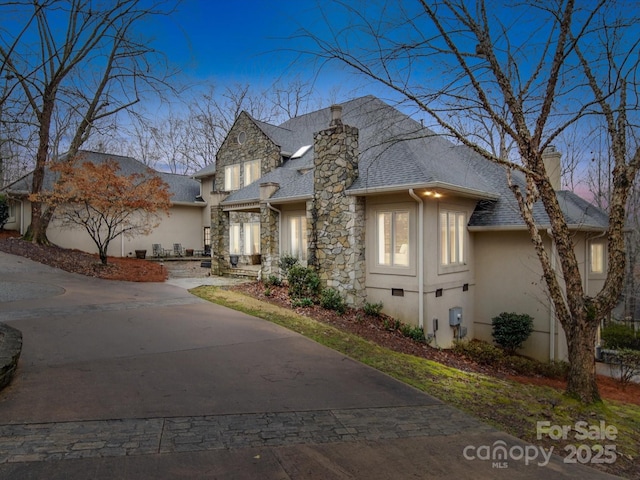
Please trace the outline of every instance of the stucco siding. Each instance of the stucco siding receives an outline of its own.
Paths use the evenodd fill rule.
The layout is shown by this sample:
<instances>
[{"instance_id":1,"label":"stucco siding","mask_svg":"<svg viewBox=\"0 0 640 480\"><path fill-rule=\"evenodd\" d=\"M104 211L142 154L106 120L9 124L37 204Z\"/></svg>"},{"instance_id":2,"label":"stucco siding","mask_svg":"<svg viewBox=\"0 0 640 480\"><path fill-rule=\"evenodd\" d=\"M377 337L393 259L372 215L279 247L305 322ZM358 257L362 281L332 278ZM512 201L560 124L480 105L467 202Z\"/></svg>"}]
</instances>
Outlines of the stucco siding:
<instances>
[{"instance_id":1,"label":"stucco siding","mask_svg":"<svg viewBox=\"0 0 640 480\"><path fill-rule=\"evenodd\" d=\"M534 319L534 333L520 353L545 361L549 360L550 309L539 263L527 232L503 232L477 232L473 234L476 253L476 337L491 342L491 319L503 312L513 312L531 315ZM546 238L545 247L550 252L550 242Z\"/></svg>"},{"instance_id":2,"label":"stucco siding","mask_svg":"<svg viewBox=\"0 0 640 480\"><path fill-rule=\"evenodd\" d=\"M147 250L147 255L152 256L152 244L159 243L166 249L172 248L173 243L181 243L183 248L203 249L202 208L197 207L175 206L171 208L169 217L163 215L159 226L146 236L140 235L131 238L119 236L109 244L108 255L118 257L135 255L135 250ZM50 241L65 248L76 249L91 253L97 253L97 248L85 230L80 228L71 229L61 228L58 222L54 219L49 226L47 234Z\"/></svg>"},{"instance_id":3,"label":"stucco siding","mask_svg":"<svg viewBox=\"0 0 640 480\"><path fill-rule=\"evenodd\" d=\"M423 327L427 335L434 333L434 320L437 319L438 329L435 333L435 342L441 347L450 347L461 330L449 326L449 308L462 308L462 327L466 327L467 339L474 335L474 259L475 251L470 233L464 228L464 263L448 268L441 266L439 213L445 209L462 212L469 218L475 205L473 200L451 197L438 200L424 196L423 201L423 244L419 245L419 203L407 194L367 197L367 231L366 235L367 249L367 301L371 303L383 302L383 312L407 324L419 325L419 286L418 267L419 249L424 248L423 274L424 298ZM410 211L409 236L410 240L409 265L405 268L385 269L376 264L376 213L385 209L392 210L396 209Z\"/></svg>"}]
</instances>

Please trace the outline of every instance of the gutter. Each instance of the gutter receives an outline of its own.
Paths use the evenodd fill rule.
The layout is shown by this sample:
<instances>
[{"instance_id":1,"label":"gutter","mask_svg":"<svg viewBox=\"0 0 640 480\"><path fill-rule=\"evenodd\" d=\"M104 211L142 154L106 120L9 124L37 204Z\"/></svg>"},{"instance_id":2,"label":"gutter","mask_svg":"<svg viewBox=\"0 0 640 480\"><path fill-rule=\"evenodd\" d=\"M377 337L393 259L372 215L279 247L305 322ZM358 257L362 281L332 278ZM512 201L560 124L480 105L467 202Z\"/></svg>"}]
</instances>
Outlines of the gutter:
<instances>
[{"instance_id":1,"label":"gutter","mask_svg":"<svg viewBox=\"0 0 640 480\"><path fill-rule=\"evenodd\" d=\"M193 207L197 207L202 208L207 206L207 202L198 202L178 201L172 201L170 206L180 206Z\"/></svg>"},{"instance_id":2,"label":"gutter","mask_svg":"<svg viewBox=\"0 0 640 480\"><path fill-rule=\"evenodd\" d=\"M418 271L419 315L419 327L424 330L424 203L422 199L414 193L414 189L409 189L408 193L418 204Z\"/></svg>"},{"instance_id":3,"label":"gutter","mask_svg":"<svg viewBox=\"0 0 640 480\"><path fill-rule=\"evenodd\" d=\"M350 189L345 193L348 195L361 195L385 193L403 192L408 189L411 190L418 189L435 189L446 190L450 192L459 194L466 197L479 199L494 200L498 200L501 195L485 191L468 188L442 182L428 182L430 183L411 184L407 184L392 186L387 186L367 188Z\"/></svg>"},{"instance_id":4,"label":"gutter","mask_svg":"<svg viewBox=\"0 0 640 480\"><path fill-rule=\"evenodd\" d=\"M467 228L471 232L492 232L515 231L528 231L528 228L522 224L510 224L512 225L478 226L471 226ZM602 227L594 226L586 226L583 224L567 224L568 230L572 230L584 232L595 232L602 233ZM548 232L550 229L550 225L540 225L537 227L541 230L546 229ZM604 234L606 234L605 230Z\"/></svg>"}]
</instances>

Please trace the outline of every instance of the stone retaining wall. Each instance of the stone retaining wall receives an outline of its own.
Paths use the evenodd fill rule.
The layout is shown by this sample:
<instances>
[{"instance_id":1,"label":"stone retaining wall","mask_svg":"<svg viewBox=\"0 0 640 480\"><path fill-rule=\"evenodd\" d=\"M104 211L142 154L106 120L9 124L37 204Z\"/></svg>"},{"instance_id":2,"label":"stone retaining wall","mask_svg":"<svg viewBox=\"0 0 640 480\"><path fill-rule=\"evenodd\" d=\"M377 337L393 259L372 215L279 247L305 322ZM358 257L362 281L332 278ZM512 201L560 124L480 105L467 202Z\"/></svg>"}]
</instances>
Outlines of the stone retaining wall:
<instances>
[{"instance_id":1,"label":"stone retaining wall","mask_svg":"<svg viewBox=\"0 0 640 480\"><path fill-rule=\"evenodd\" d=\"M0 322L0 390L10 383L15 373L22 346L22 333L18 330Z\"/></svg>"}]
</instances>

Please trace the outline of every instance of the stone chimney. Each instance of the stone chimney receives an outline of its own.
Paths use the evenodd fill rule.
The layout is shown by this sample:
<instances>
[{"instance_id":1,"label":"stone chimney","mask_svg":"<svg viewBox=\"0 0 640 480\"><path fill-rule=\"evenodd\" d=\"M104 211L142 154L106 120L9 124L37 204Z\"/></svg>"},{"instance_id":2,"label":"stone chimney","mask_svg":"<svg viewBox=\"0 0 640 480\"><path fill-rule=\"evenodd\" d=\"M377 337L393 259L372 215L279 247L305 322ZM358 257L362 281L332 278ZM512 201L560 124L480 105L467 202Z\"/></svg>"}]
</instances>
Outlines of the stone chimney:
<instances>
[{"instance_id":1,"label":"stone chimney","mask_svg":"<svg viewBox=\"0 0 640 480\"><path fill-rule=\"evenodd\" d=\"M364 200L360 197L348 195L347 190L358 177L358 129L342 123L342 107L334 104L331 108L331 120L329 128L314 134L314 195L311 207L309 255L308 264L315 267L324 286L338 290L348 304L359 306L363 304L365 297L365 265L364 260L365 236L365 215Z\"/></svg>"},{"instance_id":2,"label":"stone chimney","mask_svg":"<svg viewBox=\"0 0 640 480\"><path fill-rule=\"evenodd\" d=\"M259 187L260 197L261 202L267 201L280 187L278 183L272 182L266 182L264 183L260 183Z\"/></svg>"},{"instance_id":3,"label":"stone chimney","mask_svg":"<svg viewBox=\"0 0 640 480\"><path fill-rule=\"evenodd\" d=\"M332 105L330 108L331 114L331 118L330 127L338 126L343 124L342 121L342 106L340 105Z\"/></svg>"},{"instance_id":4,"label":"stone chimney","mask_svg":"<svg viewBox=\"0 0 640 480\"><path fill-rule=\"evenodd\" d=\"M547 175L554 190L561 190L561 154L554 145L550 145L543 151L542 157Z\"/></svg>"}]
</instances>

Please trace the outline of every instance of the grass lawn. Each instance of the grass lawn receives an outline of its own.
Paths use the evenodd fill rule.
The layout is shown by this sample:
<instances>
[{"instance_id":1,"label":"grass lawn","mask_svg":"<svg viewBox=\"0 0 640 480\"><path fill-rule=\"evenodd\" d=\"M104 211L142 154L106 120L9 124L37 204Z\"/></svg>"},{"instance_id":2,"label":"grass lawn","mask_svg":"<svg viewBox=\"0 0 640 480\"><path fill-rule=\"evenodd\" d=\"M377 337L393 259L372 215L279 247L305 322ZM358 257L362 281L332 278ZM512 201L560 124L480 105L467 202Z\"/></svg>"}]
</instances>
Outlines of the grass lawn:
<instances>
[{"instance_id":1,"label":"grass lawn","mask_svg":"<svg viewBox=\"0 0 640 480\"><path fill-rule=\"evenodd\" d=\"M587 407L563 395L562 391L553 388L525 384L481 374L465 372L425 359L399 353L281 307L260 301L245 295L216 287L205 286L192 289L192 293L204 299L280 325L374 368L487 422L500 430L537 445L554 448L554 454L571 455L571 445L586 445L592 447L588 452L585 446L580 453L596 458L601 445L615 445L615 462L591 465L607 472L629 478L640 478L640 406L609 401ZM583 421L589 437L597 438L576 439L576 429L569 433L566 440L554 440L547 434L537 439L537 422L548 422L553 425L574 427L578 421ZM614 440L603 439L595 427L601 425L615 427L617 434Z\"/></svg>"}]
</instances>

